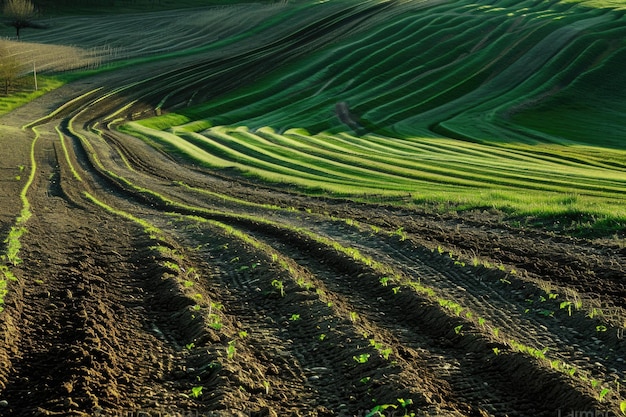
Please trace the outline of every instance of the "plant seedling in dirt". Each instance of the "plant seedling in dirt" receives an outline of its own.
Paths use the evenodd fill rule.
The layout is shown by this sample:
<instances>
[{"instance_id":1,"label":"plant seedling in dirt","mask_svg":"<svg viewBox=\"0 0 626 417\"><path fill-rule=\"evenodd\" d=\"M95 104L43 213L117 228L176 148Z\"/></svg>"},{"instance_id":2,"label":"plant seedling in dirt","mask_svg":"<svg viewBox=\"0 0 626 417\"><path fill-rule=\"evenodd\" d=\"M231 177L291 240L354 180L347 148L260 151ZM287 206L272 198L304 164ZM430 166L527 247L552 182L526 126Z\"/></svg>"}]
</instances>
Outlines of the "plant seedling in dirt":
<instances>
[{"instance_id":1,"label":"plant seedling in dirt","mask_svg":"<svg viewBox=\"0 0 626 417\"><path fill-rule=\"evenodd\" d=\"M560 303L560 309L565 309L566 307L568 311L568 315L571 316L572 314L572 307L573 303L570 301L565 301Z\"/></svg>"},{"instance_id":2,"label":"plant seedling in dirt","mask_svg":"<svg viewBox=\"0 0 626 417\"><path fill-rule=\"evenodd\" d=\"M194 348L195 347L195 343L192 342L185 345L185 346L187 350L190 350Z\"/></svg>"},{"instance_id":3,"label":"plant seedling in dirt","mask_svg":"<svg viewBox=\"0 0 626 417\"><path fill-rule=\"evenodd\" d=\"M388 285L389 277L386 276L381 278L380 279L379 281L382 286L385 287Z\"/></svg>"},{"instance_id":4,"label":"plant seedling in dirt","mask_svg":"<svg viewBox=\"0 0 626 417\"><path fill-rule=\"evenodd\" d=\"M413 403L412 399L405 400L401 398L398 398L397 400L402 408L406 408L409 405L413 404Z\"/></svg>"},{"instance_id":5,"label":"plant seedling in dirt","mask_svg":"<svg viewBox=\"0 0 626 417\"><path fill-rule=\"evenodd\" d=\"M282 297L284 297L285 294L283 282L275 279L275 280L272 281L271 284L274 288L278 289L281 296Z\"/></svg>"},{"instance_id":6,"label":"plant seedling in dirt","mask_svg":"<svg viewBox=\"0 0 626 417\"><path fill-rule=\"evenodd\" d=\"M607 388L603 388L599 394L599 401L603 401L605 396L610 392L610 389Z\"/></svg>"},{"instance_id":7,"label":"plant seedling in dirt","mask_svg":"<svg viewBox=\"0 0 626 417\"><path fill-rule=\"evenodd\" d=\"M392 353L392 349L390 348L385 348L387 349L383 349L379 350L379 352L384 359L387 360L388 360L391 353Z\"/></svg>"},{"instance_id":8,"label":"plant seedling in dirt","mask_svg":"<svg viewBox=\"0 0 626 417\"><path fill-rule=\"evenodd\" d=\"M235 341L233 340L228 343L228 346L226 350L228 359L232 359L233 358L236 352L235 343Z\"/></svg>"},{"instance_id":9,"label":"plant seedling in dirt","mask_svg":"<svg viewBox=\"0 0 626 417\"><path fill-rule=\"evenodd\" d=\"M600 325L596 326L596 331L599 332L605 332L607 331L607 327L603 325Z\"/></svg>"},{"instance_id":10,"label":"plant seedling in dirt","mask_svg":"<svg viewBox=\"0 0 626 417\"><path fill-rule=\"evenodd\" d=\"M497 347L495 347L492 349L495 355L499 355L500 351L501 350Z\"/></svg>"},{"instance_id":11,"label":"plant seedling in dirt","mask_svg":"<svg viewBox=\"0 0 626 417\"><path fill-rule=\"evenodd\" d=\"M356 322L358 318L358 314L357 313L352 311L351 313L350 311L350 319L352 322Z\"/></svg>"},{"instance_id":12,"label":"plant seedling in dirt","mask_svg":"<svg viewBox=\"0 0 626 417\"><path fill-rule=\"evenodd\" d=\"M269 395L270 387L270 382L268 381L263 381L263 387L264 385L266 395Z\"/></svg>"},{"instance_id":13,"label":"plant seedling in dirt","mask_svg":"<svg viewBox=\"0 0 626 417\"><path fill-rule=\"evenodd\" d=\"M238 332L238 334L241 339L244 339L249 336L248 335L247 331L243 330L242 330Z\"/></svg>"},{"instance_id":14,"label":"plant seedling in dirt","mask_svg":"<svg viewBox=\"0 0 626 417\"><path fill-rule=\"evenodd\" d=\"M454 328L455 334L459 335L460 334L463 327L463 325L459 325Z\"/></svg>"},{"instance_id":15,"label":"plant seedling in dirt","mask_svg":"<svg viewBox=\"0 0 626 417\"><path fill-rule=\"evenodd\" d=\"M326 338L326 334L323 334L323 333L319 335L318 338L321 342L322 341Z\"/></svg>"},{"instance_id":16,"label":"plant seedling in dirt","mask_svg":"<svg viewBox=\"0 0 626 417\"><path fill-rule=\"evenodd\" d=\"M626 416L626 401L622 401L620 404L620 409L622 413L622 414Z\"/></svg>"},{"instance_id":17,"label":"plant seedling in dirt","mask_svg":"<svg viewBox=\"0 0 626 417\"><path fill-rule=\"evenodd\" d=\"M203 387L204 386L196 386L191 389L191 395L193 398L197 398L201 396L202 395Z\"/></svg>"},{"instance_id":18,"label":"plant seedling in dirt","mask_svg":"<svg viewBox=\"0 0 626 417\"><path fill-rule=\"evenodd\" d=\"M363 354L353 356L353 358L356 362L361 364L366 363L367 363L370 357L370 354L365 353Z\"/></svg>"},{"instance_id":19,"label":"plant seedling in dirt","mask_svg":"<svg viewBox=\"0 0 626 417\"><path fill-rule=\"evenodd\" d=\"M364 384L368 383L371 379L371 377L365 377L360 379L360 383Z\"/></svg>"},{"instance_id":20,"label":"plant seedling in dirt","mask_svg":"<svg viewBox=\"0 0 626 417\"><path fill-rule=\"evenodd\" d=\"M292 314L289 320L291 321L295 321L300 320L300 314Z\"/></svg>"},{"instance_id":21,"label":"plant seedling in dirt","mask_svg":"<svg viewBox=\"0 0 626 417\"><path fill-rule=\"evenodd\" d=\"M398 294L400 292L401 288L400 286L396 287L393 287L392 289L394 294Z\"/></svg>"}]
</instances>

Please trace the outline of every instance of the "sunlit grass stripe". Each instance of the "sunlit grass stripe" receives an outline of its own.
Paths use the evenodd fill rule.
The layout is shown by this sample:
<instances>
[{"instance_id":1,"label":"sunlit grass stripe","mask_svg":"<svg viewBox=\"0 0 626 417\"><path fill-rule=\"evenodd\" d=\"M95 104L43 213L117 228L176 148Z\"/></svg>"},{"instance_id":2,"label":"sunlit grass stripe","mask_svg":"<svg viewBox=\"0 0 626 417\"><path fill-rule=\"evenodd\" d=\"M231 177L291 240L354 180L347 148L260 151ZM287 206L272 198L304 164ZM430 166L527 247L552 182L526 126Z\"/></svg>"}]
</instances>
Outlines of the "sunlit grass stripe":
<instances>
[{"instance_id":1,"label":"sunlit grass stripe","mask_svg":"<svg viewBox=\"0 0 626 417\"><path fill-rule=\"evenodd\" d=\"M582 192L600 191L605 192L621 192L626 185L626 181L616 184L625 186L611 190L605 181L598 182L601 178L587 178L581 173L571 170L562 175L559 173L553 174L546 168L531 173L526 165L518 168L510 166L510 162L505 160L501 162L500 166L495 166L490 160L478 161L472 159L450 162L438 160L431 164L420 162L414 157L404 159L396 157L392 158L371 153L355 156L334 151L329 152L308 148L305 155L319 155L322 160L337 161L341 164L340 169L345 164L356 166L362 166L367 165L369 169L379 174L387 173L404 177L408 180L415 178L423 178L426 173L441 175L441 182L445 182L447 177L467 179L481 182L485 184L495 184L525 188L539 188L549 190L563 191L567 188L575 187ZM296 156L297 152L292 149L299 147L297 142L279 142L280 135L274 134L270 136L274 141L260 144L261 135L254 135L250 133L239 131L249 140L253 140L261 146L277 149L276 144L287 149L286 157ZM527 183L543 184L543 186L534 186ZM426 159L422 154L421 158Z\"/></svg>"},{"instance_id":2,"label":"sunlit grass stripe","mask_svg":"<svg viewBox=\"0 0 626 417\"><path fill-rule=\"evenodd\" d=\"M334 153L328 154L323 157L317 157L311 152L302 152L292 149L286 149L281 153L285 156L275 158L278 163L288 163L290 167L294 165L292 161L298 161L304 167L316 167L326 175L318 177L321 187L324 182L339 178L347 184L352 184L356 186L375 187L391 190L402 190L409 191L415 188L417 183L425 181L441 183L462 184L467 186L480 185L464 178L453 178L443 171L436 168L430 170L425 166L420 166L424 169L407 171L404 167L399 168L393 165L380 163L371 158L365 159L359 159ZM240 149L241 154L251 154L245 149L260 149L248 142L252 139L258 142L259 137L242 131L236 135L240 138L244 138L248 141L244 144L229 137L225 146L235 146ZM286 172L275 163L260 163L256 161L252 165L267 167L278 172ZM295 170L291 172L295 177L304 177L301 171ZM277 156L276 151L280 149L268 144L267 147L275 151L270 153Z\"/></svg>"}]
</instances>

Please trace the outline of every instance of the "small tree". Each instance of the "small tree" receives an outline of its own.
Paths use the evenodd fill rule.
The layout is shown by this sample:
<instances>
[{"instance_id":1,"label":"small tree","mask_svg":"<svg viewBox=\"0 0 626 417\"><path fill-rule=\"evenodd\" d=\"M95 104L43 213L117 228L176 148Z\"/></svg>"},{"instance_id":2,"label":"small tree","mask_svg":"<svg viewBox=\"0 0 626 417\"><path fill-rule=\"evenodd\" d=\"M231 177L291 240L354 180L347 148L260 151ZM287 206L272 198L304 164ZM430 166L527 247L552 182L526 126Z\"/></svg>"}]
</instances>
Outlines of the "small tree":
<instances>
[{"instance_id":1,"label":"small tree","mask_svg":"<svg viewBox=\"0 0 626 417\"><path fill-rule=\"evenodd\" d=\"M6 24L15 28L16 30L16 36L19 41L20 35L20 30L24 28L42 28L42 26L33 21L36 15L34 4L29 0L6 0L3 10L3 13L6 20Z\"/></svg>"},{"instance_id":2,"label":"small tree","mask_svg":"<svg viewBox=\"0 0 626 417\"><path fill-rule=\"evenodd\" d=\"M10 54L6 49L0 49L0 82L3 86L5 96L8 95L10 87L12 86L19 77L22 71L23 66L15 56Z\"/></svg>"}]
</instances>

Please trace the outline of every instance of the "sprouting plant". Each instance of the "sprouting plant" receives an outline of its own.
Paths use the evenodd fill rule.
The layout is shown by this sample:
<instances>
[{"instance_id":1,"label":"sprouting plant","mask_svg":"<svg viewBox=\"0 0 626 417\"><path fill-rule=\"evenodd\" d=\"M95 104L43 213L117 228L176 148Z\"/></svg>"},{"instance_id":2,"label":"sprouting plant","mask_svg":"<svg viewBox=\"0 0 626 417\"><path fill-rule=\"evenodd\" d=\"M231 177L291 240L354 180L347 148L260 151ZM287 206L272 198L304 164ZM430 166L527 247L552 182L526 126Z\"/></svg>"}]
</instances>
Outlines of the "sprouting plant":
<instances>
[{"instance_id":1,"label":"sprouting plant","mask_svg":"<svg viewBox=\"0 0 626 417\"><path fill-rule=\"evenodd\" d=\"M413 404L413 403L412 399L405 400L401 398L398 398L397 400L402 408L406 408L409 405Z\"/></svg>"},{"instance_id":2,"label":"sprouting plant","mask_svg":"<svg viewBox=\"0 0 626 417\"><path fill-rule=\"evenodd\" d=\"M360 379L360 383L364 384L368 383L371 379L371 377L365 377Z\"/></svg>"},{"instance_id":3,"label":"sprouting plant","mask_svg":"<svg viewBox=\"0 0 626 417\"><path fill-rule=\"evenodd\" d=\"M244 339L248 337L248 332L244 330L242 330L238 332L238 336L242 339Z\"/></svg>"},{"instance_id":4,"label":"sprouting plant","mask_svg":"<svg viewBox=\"0 0 626 417\"><path fill-rule=\"evenodd\" d=\"M548 295L549 299L556 299L558 297L558 293L549 293Z\"/></svg>"},{"instance_id":5,"label":"sprouting plant","mask_svg":"<svg viewBox=\"0 0 626 417\"><path fill-rule=\"evenodd\" d=\"M290 318L288 319L291 321L295 321L300 320L300 314L294 314L296 313L292 314Z\"/></svg>"},{"instance_id":6,"label":"sprouting plant","mask_svg":"<svg viewBox=\"0 0 626 417\"><path fill-rule=\"evenodd\" d=\"M622 413L622 414L626 415L626 401L622 401L620 404L620 409Z\"/></svg>"},{"instance_id":7,"label":"sprouting plant","mask_svg":"<svg viewBox=\"0 0 626 417\"><path fill-rule=\"evenodd\" d=\"M385 277L381 277L379 280L380 284L384 287L386 287L390 278L386 276Z\"/></svg>"},{"instance_id":8,"label":"sprouting plant","mask_svg":"<svg viewBox=\"0 0 626 417\"><path fill-rule=\"evenodd\" d=\"M463 325L459 325L454 328L455 334L460 334L463 327Z\"/></svg>"},{"instance_id":9,"label":"sprouting plant","mask_svg":"<svg viewBox=\"0 0 626 417\"><path fill-rule=\"evenodd\" d=\"M220 316L217 314L209 314L208 319L209 317L210 322L208 326L215 330L216 330L220 331L223 326Z\"/></svg>"},{"instance_id":10,"label":"sprouting plant","mask_svg":"<svg viewBox=\"0 0 626 417\"><path fill-rule=\"evenodd\" d=\"M607 331L607 327L604 325L600 325L596 326L596 331L599 332L605 332Z\"/></svg>"},{"instance_id":11,"label":"sprouting plant","mask_svg":"<svg viewBox=\"0 0 626 417\"><path fill-rule=\"evenodd\" d=\"M326 338L326 334L323 333L319 335L318 338L321 342L322 341Z\"/></svg>"},{"instance_id":12,"label":"sprouting plant","mask_svg":"<svg viewBox=\"0 0 626 417\"><path fill-rule=\"evenodd\" d=\"M445 252L443 248L442 247L438 245L437 248L438 253L441 255Z\"/></svg>"},{"instance_id":13,"label":"sprouting plant","mask_svg":"<svg viewBox=\"0 0 626 417\"><path fill-rule=\"evenodd\" d=\"M196 343L192 342L185 345L185 346L187 350L190 350L194 348Z\"/></svg>"},{"instance_id":14,"label":"sprouting plant","mask_svg":"<svg viewBox=\"0 0 626 417\"><path fill-rule=\"evenodd\" d=\"M268 381L263 381L263 387L264 385L266 395L268 395L270 390L270 382Z\"/></svg>"},{"instance_id":15,"label":"sprouting plant","mask_svg":"<svg viewBox=\"0 0 626 417\"><path fill-rule=\"evenodd\" d=\"M353 322L357 321L358 317L358 313L357 313L353 311L351 311L350 314L350 320Z\"/></svg>"},{"instance_id":16,"label":"sprouting plant","mask_svg":"<svg viewBox=\"0 0 626 417\"><path fill-rule=\"evenodd\" d=\"M396 231L393 232L394 235L398 235L399 236L401 241L403 241L407 239L407 235L405 231L404 233L403 227L399 227Z\"/></svg>"},{"instance_id":17,"label":"sprouting plant","mask_svg":"<svg viewBox=\"0 0 626 417\"><path fill-rule=\"evenodd\" d=\"M195 283L189 280L184 280L183 282L183 286L186 288L192 287L194 284Z\"/></svg>"},{"instance_id":18,"label":"sprouting plant","mask_svg":"<svg viewBox=\"0 0 626 417\"><path fill-rule=\"evenodd\" d=\"M398 287L393 287L392 290L394 294L398 294L400 292L401 288L400 286L396 286Z\"/></svg>"},{"instance_id":19,"label":"sprouting plant","mask_svg":"<svg viewBox=\"0 0 626 417\"><path fill-rule=\"evenodd\" d=\"M232 359L233 358L236 352L235 343L235 341L233 340L229 342L226 350L228 359Z\"/></svg>"},{"instance_id":20,"label":"sprouting plant","mask_svg":"<svg viewBox=\"0 0 626 417\"><path fill-rule=\"evenodd\" d=\"M610 392L610 389L607 388L603 388L599 394L599 401L603 401L605 396Z\"/></svg>"},{"instance_id":21,"label":"sprouting plant","mask_svg":"<svg viewBox=\"0 0 626 417\"><path fill-rule=\"evenodd\" d=\"M572 314L572 307L573 303L570 301L565 301L560 303L560 309L564 309L567 308L568 310L568 315L571 316Z\"/></svg>"},{"instance_id":22,"label":"sprouting plant","mask_svg":"<svg viewBox=\"0 0 626 417\"><path fill-rule=\"evenodd\" d=\"M380 349L379 352L384 359L388 361L390 354L391 356L392 350L391 348L387 348L385 349Z\"/></svg>"},{"instance_id":23,"label":"sprouting plant","mask_svg":"<svg viewBox=\"0 0 626 417\"><path fill-rule=\"evenodd\" d=\"M271 284L274 288L278 289L281 296L282 297L284 297L285 294L283 282L279 280L276 279L272 281Z\"/></svg>"},{"instance_id":24,"label":"sprouting plant","mask_svg":"<svg viewBox=\"0 0 626 417\"><path fill-rule=\"evenodd\" d=\"M368 362L369 358L370 358L370 354L366 353L362 354L353 356L353 359L358 363L362 364Z\"/></svg>"},{"instance_id":25,"label":"sprouting plant","mask_svg":"<svg viewBox=\"0 0 626 417\"><path fill-rule=\"evenodd\" d=\"M237 256L233 258L230 261L230 263L235 263L240 261L240 257Z\"/></svg>"},{"instance_id":26,"label":"sprouting plant","mask_svg":"<svg viewBox=\"0 0 626 417\"><path fill-rule=\"evenodd\" d=\"M495 327L492 330L493 335L496 337L498 337L499 333L499 328Z\"/></svg>"},{"instance_id":27,"label":"sprouting plant","mask_svg":"<svg viewBox=\"0 0 626 417\"><path fill-rule=\"evenodd\" d=\"M486 320L484 318L480 317L478 319L478 324L482 327L484 327Z\"/></svg>"},{"instance_id":28,"label":"sprouting plant","mask_svg":"<svg viewBox=\"0 0 626 417\"><path fill-rule=\"evenodd\" d=\"M201 396L202 395L203 387L204 386L194 386L191 390L191 395L193 398L197 398Z\"/></svg>"},{"instance_id":29,"label":"sprouting plant","mask_svg":"<svg viewBox=\"0 0 626 417\"><path fill-rule=\"evenodd\" d=\"M501 350L497 347L495 347L492 349L495 355L499 355L500 351Z\"/></svg>"}]
</instances>

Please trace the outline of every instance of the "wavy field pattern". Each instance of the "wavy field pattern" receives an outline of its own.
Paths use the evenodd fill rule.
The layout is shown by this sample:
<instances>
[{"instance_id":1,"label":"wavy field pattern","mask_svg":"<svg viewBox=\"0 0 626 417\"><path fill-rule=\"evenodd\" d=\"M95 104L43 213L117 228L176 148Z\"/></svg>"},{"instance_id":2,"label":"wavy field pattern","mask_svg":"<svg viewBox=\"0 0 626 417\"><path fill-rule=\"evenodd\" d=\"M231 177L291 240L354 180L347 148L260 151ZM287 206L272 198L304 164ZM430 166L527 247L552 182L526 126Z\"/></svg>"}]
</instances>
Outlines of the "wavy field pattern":
<instances>
[{"instance_id":1,"label":"wavy field pattern","mask_svg":"<svg viewBox=\"0 0 626 417\"><path fill-rule=\"evenodd\" d=\"M572 411L626 413L626 337L626 129L626 17L616 3L557 1L401 1L305 0L136 14L51 18L49 31L24 31L27 42L71 44L83 50L109 51L98 56L105 65L0 118L0 143L8 148L2 159L0 232L6 247L0 257L0 411L1 415L166 415L355 417L380 415L446 417L478 416L549 417Z\"/></svg>"},{"instance_id":2,"label":"wavy field pattern","mask_svg":"<svg viewBox=\"0 0 626 417\"><path fill-rule=\"evenodd\" d=\"M197 162L216 167L231 166L272 181L297 184L309 188L320 188L340 194L409 194L427 200L451 199L475 205L498 191L503 198L496 205L541 212L590 210L624 221L623 194L626 184L625 134L621 118L626 112L626 43L626 30L621 12L558 2L500 2L494 4L418 2L387 3L368 6L377 10L348 10L342 18L361 18L360 25L324 47L245 86L226 95L129 128L155 140ZM263 66L264 60L278 63L271 52L264 51L256 63ZM160 106L176 105L166 96ZM233 67L233 77L246 75ZM534 193L526 200L520 193ZM156 126L162 133L149 132ZM565 199L553 193L568 194Z\"/></svg>"}]
</instances>

